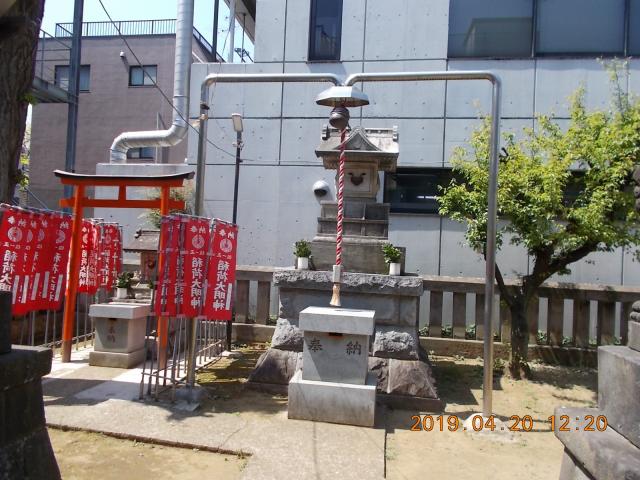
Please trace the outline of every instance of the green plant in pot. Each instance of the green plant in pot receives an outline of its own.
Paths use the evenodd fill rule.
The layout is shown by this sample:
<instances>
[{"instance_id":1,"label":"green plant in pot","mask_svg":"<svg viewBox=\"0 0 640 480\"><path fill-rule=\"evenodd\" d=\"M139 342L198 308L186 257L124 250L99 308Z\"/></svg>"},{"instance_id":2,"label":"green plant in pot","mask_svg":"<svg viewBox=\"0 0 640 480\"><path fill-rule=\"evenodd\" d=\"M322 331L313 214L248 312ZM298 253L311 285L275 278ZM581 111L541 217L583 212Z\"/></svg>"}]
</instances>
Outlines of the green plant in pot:
<instances>
[{"instance_id":1,"label":"green plant in pot","mask_svg":"<svg viewBox=\"0 0 640 480\"><path fill-rule=\"evenodd\" d=\"M402 251L390 243L388 243L383 245L382 250L384 258L385 263L389 264L389 275L401 275L401 265L400 263L402 255Z\"/></svg>"},{"instance_id":2,"label":"green plant in pot","mask_svg":"<svg viewBox=\"0 0 640 480\"><path fill-rule=\"evenodd\" d=\"M309 257L311 256L311 252L310 243L305 240L300 240L295 242L294 249L294 253L296 257L296 268L302 270L309 270Z\"/></svg>"},{"instance_id":3,"label":"green plant in pot","mask_svg":"<svg viewBox=\"0 0 640 480\"><path fill-rule=\"evenodd\" d=\"M116 283L116 299L126 299L128 296L128 292L132 285L133 273L131 272L123 272L118 275Z\"/></svg>"}]
</instances>

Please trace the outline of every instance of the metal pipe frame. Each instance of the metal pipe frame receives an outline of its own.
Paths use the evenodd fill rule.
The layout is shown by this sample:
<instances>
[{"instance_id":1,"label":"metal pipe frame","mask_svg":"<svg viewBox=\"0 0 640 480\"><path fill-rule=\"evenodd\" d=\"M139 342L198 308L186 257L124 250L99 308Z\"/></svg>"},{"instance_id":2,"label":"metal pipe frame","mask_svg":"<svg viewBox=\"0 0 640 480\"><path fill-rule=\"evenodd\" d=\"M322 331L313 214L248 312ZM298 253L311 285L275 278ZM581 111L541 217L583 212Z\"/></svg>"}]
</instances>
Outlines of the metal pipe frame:
<instances>
[{"instance_id":1,"label":"metal pipe frame","mask_svg":"<svg viewBox=\"0 0 640 480\"><path fill-rule=\"evenodd\" d=\"M495 289L495 270L497 215L497 197L499 160L498 155L500 132L501 80L499 76L489 71L434 71L430 72L399 72L359 73L350 75L343 82L334 74L210 74L202 81L199 123L199 135L197 161L195 215L202 215L204 203L204 175L206 167L207 120L210 107L207 103L209 86L214 83L323 82L327 81L339 86L351 86L359 82L412 81L450 81L485 80L492 84L491 122L490 143L487 236L485 258L486 262L484 315L483 398L482 415L488 418L492 413L493 359L493 305Z\"/></svg>"}]
</instances>

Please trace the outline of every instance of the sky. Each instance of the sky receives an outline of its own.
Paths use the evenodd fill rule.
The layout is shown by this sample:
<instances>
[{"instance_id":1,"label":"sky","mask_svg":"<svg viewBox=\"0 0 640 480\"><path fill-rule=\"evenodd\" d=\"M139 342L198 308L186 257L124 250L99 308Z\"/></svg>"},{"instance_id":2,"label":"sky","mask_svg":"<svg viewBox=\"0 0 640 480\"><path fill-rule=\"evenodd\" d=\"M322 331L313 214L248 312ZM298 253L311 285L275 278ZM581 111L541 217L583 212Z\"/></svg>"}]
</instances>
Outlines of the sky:
<instances>
[{"instance_id":1,"label":"sky","mask_svg":"<svg viewBox=\"0 0 640 480\"><path fill-rule=\"evenodd\" d=\"M121 20L175 19L176 15L176 0L101 0L114 21ZM45 10L41 29L54 36L56 23L65 23L73 21L73 0L45 0ZM195 0L194 25L207 40L211 41L213 25L213 0ZM97 0L84 0L83 21L108 21L108 18ZM224 1L220 1L218 42L220 51L227 35L229 9ZM242 42L242 30L240 25L236 23L235 47L239 47ZM253 59L253 48L249 41L245 38L245 48Z\"/></svg>"}]
</instances>

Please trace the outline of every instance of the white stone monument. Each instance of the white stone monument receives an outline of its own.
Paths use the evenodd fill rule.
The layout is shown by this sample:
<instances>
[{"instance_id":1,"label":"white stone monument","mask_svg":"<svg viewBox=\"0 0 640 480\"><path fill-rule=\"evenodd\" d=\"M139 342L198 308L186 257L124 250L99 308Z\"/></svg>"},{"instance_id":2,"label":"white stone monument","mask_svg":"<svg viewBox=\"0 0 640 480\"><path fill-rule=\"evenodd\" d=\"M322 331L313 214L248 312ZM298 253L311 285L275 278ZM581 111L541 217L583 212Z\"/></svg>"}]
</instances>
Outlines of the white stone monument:
<instances>
[{"instance_id":1,"label":"white stone monument","mask_svg":"<svg viewBox=\"0 0 640 480\"><path fill-rule=\"evenodd\" d=\"M89 316L93 319L95 328L95 338L94 351L90 353L89 365L119 368L131 368L139 364L144 360L145 350L146 320L150 310L150 306L146 304L119 303L96 304L90 305Z\"/></svg>"},{"instance_id":2,"label":"white stone monument","mask_svg":"<svg viewBox=\"0 0 640 480\"><path fill-rule=\"evenodd\" d=\"M320 421L371 427L374 425L376 396L376 377L368 372L368 360L370 339L374 331L375 312L371 310L364 310L318 307L308 307L300 313L299 327L303 334L303 356L302 369L297 371L289 383L288 392L289 399L288 418Z\"/></svg>"}]
</instances>

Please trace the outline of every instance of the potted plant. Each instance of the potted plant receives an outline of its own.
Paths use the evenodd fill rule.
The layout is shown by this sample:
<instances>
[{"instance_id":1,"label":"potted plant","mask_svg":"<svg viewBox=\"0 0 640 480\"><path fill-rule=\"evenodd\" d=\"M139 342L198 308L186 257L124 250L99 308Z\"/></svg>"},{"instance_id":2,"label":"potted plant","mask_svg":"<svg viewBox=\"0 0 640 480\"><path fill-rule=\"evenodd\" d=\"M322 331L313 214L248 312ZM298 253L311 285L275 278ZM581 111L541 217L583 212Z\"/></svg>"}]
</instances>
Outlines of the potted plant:
<instances>
[{"instance_id":1,"label":"potted plant","mask_svg":"<svg viewBox=\"0 0 640 480\"><path fill-rule=\"evenodd\" d=\"M131 272L123 272L118 275L116 285L116 299L126 299L128 295L128 292L132 285L133 273Z\"/></svg>"},{"instance_id":2,"label":"potted plant","mask_svg":"<svg viewBox=\"0 0 640 480\"><path fill-rule=\"evenodd\" d=\"M388 242L387 244L383 245L382 249L385 263L389 264L389 275L401 275L401 266L400 261L402 254L400 250Z\"/></svg>"},{"instance_id":3,"label":"potted plant","mask_svg":"<svg viewBox=\"0 0 640 480\"><path fill-rule=\"evenodd\" d=\"M296 268L302 270L309 270L309 258L311 254L310 244L305 240L300 240L295 243L294 253L297 259Z\"/></svg>"}]
</instances>

